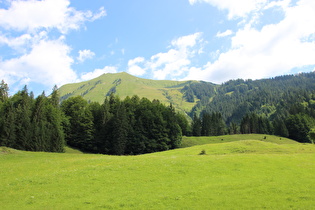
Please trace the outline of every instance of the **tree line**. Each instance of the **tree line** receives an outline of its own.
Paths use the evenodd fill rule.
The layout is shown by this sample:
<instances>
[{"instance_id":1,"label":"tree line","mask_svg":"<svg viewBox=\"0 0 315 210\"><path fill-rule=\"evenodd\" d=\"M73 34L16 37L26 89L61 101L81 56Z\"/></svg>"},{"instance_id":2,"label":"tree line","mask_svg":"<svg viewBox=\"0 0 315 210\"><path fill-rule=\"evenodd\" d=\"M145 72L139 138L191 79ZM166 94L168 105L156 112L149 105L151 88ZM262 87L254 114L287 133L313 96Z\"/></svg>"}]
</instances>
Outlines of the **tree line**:
<instances>
[{"instance_id":1,"label":"tree line","mask_svg":"<svg viewBox=\"0 0 315 210\"><path fill-rule=\"evenodd\" d=\"M64 135L62 123L63 122L62 113L59 107L59 99L56 87L50 97L46 97L44 93L40 95L35 99L33 94L29 93L26 86L20 91L10 98L8 95L8 85L2 81L0 85L0 146L4 146L11 147L16 149L32 151L60 152L64 152Z\"/></svg>"},{"instance_id":2,"label":"tree line","mask_svg":"<svg viewBox=\"0 0 315 210\"><path fill-rule=\"evenodd\" d=\"M123 101L112 93L109 97L106 97L103 104L96 102L89 103L80 96L69 98L61 104L61 108L65 114L67 123L65 131L66 141L68 145L78 148L84 151L96 153L119 155L133 155L167 150L176 148L181 144L182 134L189 125L187 120L183 115L176 113L172 105L166 106L156 100L151 101L146 98L139 98L138 96L126 97Z\"/></svg>"},{"instance_id":3,"label":"tree line","mask_svg":"<svg viewBox=\"0 0 315 210\"><path fill-rule=\"evenodd\" d=\"M105 99L103 105L96 102L89 103L80 96L67 99L60 104L57 87L54 88L51 96L45 96L45 92L35 98L33 92L29 93L26 86L20 91L11 97L8 96L8 85L2 81L0 85L0 146L6 146L22 150L33 151L63 152L65 144L87 152L117 155L133 155L167 150L176 148L181 144L182 134L186 135L189 131L189 124L185 116L176 112L172 105L166 106L157 100L151 101L145 98L139 98L138 96L126 97L123 101L112 93Z\"/></svg>"},{"instance_id":4,"label":"tree line","mask_svg":"<svg viewBox=\"0 0 315 210\"><path fill-rule=\"evenodd\" d=\"M9 88L3 80L0 84L0 146L6 146L22 150L37 151L63 152L65 144L87 152L118 155L133 155L154 152L177 148L181 144L182 135L189 136L215 136L227 134L250 133L273 134L293 139L302 142L310 142L315 135L315 73L284 76L271 79L254 81L250 80L231 80L218 87L210 83L193 83L184 88L185 97L190 101L198 100L197 104L192 111L190 123L187 115L176 112L172 105L167 106L156 100L151 101L137 96L127 97L123 100L113 94L107 96L102 104L84 100L81 96L68 98L60 103L57 87L55 87L50 95L46 96L44 92L35 98L33 93L28 91L26 86L11 97L8 93Z\"/></svg>"},{"instance_id":5,"label":"tree line","mask_svg":"<svg viewBox=\"0 0 315 210\"><path fill-rule=\"evenodd\" d=\"M250 133L276 135L289 138L303 143L309 143L315 141L315 118L308 114L305 107L304 111L289 114L286 118L278 118L272 121L265 116L252 112L245 114L242 118L239 124L233 122L228 125L224 122L221 114L213 112L212 114L204 113L199 117L195 114L191 126L191 131L190 135L195 136L216 136L228 134L232 135L235 134L252 134Z\"/></svg>"}]
</instances>

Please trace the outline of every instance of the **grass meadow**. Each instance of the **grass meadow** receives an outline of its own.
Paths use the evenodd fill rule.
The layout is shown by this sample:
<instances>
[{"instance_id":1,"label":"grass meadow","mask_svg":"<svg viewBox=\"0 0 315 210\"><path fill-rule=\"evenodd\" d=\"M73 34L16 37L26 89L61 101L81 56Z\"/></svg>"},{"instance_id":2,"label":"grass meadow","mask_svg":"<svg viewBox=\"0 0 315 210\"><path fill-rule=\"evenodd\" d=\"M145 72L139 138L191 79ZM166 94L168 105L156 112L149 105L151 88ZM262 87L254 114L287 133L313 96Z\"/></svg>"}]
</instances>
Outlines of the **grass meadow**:
<instances>
[{"instance_id":1,"label":"grass meadow","mask_svg":"<svg viewBox=\"0 0 315 210\"><path fill-rule=\"evenodd\" d=\"M315 205L315 146L311 144L300 144L287 139L276 139L280 137L269 136L265 139L258 135L234 135L236 136L210 137L201 140L202 145L198 145L164 152L135 156L112 156L92 154L83 154L69 148L64 154L19 151L3 147L0 148L0 199L1 209L313 209ZM185 138L183 144L189 141L194 142L198 140ZM198 155L204 150L205 155Z\"/></svg>"}]
</instances>

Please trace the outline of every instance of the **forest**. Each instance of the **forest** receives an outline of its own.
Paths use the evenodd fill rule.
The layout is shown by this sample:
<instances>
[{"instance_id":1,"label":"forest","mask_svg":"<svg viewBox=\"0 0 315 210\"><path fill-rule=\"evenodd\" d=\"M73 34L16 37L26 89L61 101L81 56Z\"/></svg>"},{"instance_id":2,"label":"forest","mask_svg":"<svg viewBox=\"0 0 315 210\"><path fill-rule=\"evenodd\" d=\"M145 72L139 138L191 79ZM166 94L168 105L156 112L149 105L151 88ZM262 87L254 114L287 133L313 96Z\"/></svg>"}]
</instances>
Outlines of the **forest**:
<instances>
[{"instance_id":1,"label":"forest","mask_svg":"<svg viewBox=\"0 0 315 210\"><path fill-rule=\"evenodd\" d=\"M222 121L225 126L225 131L227 134L244 133L258 133L273 134L281 136L288 137L301 142L308 142L312 141L313 129L315 126L315 72L303 73L293 75L278 76L274 78L257 80L242 80L244 79L231 80L218 86L207 83L194 84L193 88L185 87L191 95L190 98L193 97L198 100L197 105L193 108L189 114L193 120L192 129L192 135L205 135L204 129L201 123L208 124L209 118L208 114L215 113L219 113L217 121L222 127ZM219 124L214 122L210 122L213 125ZM209 91L205 90L212 89ZM222 132L216 133L221 134Z\"/></svg>"},{"instance_id":2,"label":"forest","mask_svg":"<svg viewBox=\"0 0 315 210\"><path fill-rule=\"evenodd\" d=\"M128 97L123 100L113 94L107 97L102 105L96 102L89 103L80 96L70 98L64 101L60 105L57 87L55 87L51 95L47 97L44 93L35 98L32 92L29 94L26 86L12 97L8 97L8 86L3 80L0 86L1 92L0 110L1 114L0 123L0 145L22 150L34 151L63 152L65 144L66 145L79 149L85 152L118 155L133 155L167 150L176 148L181 144L182 133L189 127L187 119L179 113L176 113L172 105L168 106L163 105L157 100L151 101L145 98L140 99L138 96Z\"/></svg>"},{"instance_id":3,"label":"forest","mask_svg":"<svg viewBox=\"0 0 315 210\"><path fill-rule=\"evenodd\" d=\"M182 89L185 100L190 101L197 101L197 105L188 113L178 112L171 103L166 105L157 100L150 100L146 98L140 98L136 95L122 99L113 94L107 95L103 103L87 101L81 96L77 96L61 101L56 85L50 95L46 96L44 92L35 98L33 93L28 91L26 86L12 96L8 96L9 87L3 80L0 85L0 145L23 150L34 151L63 152L65 144L85 152L118 155L134 155L174 149L180 147L182 136L216 136L228 134L246 134L250 133L271 134L290 138L300 142L313 142L315 135L315 76L313 72L294 75L290 75L261 80L231 80L219 86L204 82L187 85Z\"/></svg>"}]
</instances>

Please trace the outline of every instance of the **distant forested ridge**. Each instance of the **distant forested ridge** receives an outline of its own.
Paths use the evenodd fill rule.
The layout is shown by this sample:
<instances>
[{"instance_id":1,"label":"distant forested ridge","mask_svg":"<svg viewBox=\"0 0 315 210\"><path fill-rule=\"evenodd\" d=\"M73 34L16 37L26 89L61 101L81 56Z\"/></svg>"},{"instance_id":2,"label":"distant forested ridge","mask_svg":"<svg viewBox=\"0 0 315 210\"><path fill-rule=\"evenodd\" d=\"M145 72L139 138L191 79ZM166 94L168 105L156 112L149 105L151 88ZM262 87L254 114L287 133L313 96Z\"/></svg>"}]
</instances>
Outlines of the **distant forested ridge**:
<instances>
[{"instance_id":1,"label":"distant forested ridge","mask_svg":"<svg viewBox=\"0 0 315 210\"><path fill-rule=\"evenodd\" d=\"M231 80L216 88L216 93L205 99L202 101L207 101L207 103L200 102L195 106L191 112L191 117L195 111L205 112L220 112L227 124L234 122L240 123L243 116L250 112L254 112L258 114L266 116L272 120L273 120L279 117L288 117L290 110L298 108L296 106L307 108L307 103L313 103L313 96L315 92L315 72L310 73L303 73L296 75L279 76L271 79L254 80L244 80L240 79L236 80Z\"/></svg>"},{"instance_id":2,"label":"distant forested ridge","mask_svg":"<svg viewBox=\"0 0 315 210\"><path fill-rule=\"evenodd\" d=\"M281 76L269 79L255 80L232 80L215 87L215 94L212 90L208 96L204 96L189 113L193 120L195 115L201 118L194 120L193 125L202 123L207 118L207 114L216 113L220 113L220 120L223 120L226 126L226 133L259 133L274 134L291 138L303 142L309 142L310 138L309 133L315 125L315 72L292 75ZM195 128L193 135L199 134L199 130ZM196 122L201 119L200 123Z\"/></svg>"}]
</instances>

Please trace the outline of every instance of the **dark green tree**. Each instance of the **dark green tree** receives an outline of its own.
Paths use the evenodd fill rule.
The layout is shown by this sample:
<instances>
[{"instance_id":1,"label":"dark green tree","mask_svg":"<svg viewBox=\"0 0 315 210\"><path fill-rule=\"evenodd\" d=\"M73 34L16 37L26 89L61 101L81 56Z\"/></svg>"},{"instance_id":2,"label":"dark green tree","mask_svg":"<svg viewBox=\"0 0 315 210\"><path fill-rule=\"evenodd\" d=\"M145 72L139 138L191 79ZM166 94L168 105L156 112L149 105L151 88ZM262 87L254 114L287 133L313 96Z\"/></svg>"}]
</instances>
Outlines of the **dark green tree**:
<instances>
[{"instance_id":1,"label":"dark green tree","mask_svg":"<svg viewBox=\"0 0 315 210\"><path fill-rule=\"evenodd\" d=\"M191 128L187 118L184 114L178 112L176 115L177 122L181 129L182 133L182 135L186 136L190 136L192 135L191 132Z\"/></svg>"},{"instance_id":2,"label":"dark green tree","mask_svg":"<svg viewBox=\"0 0 315 210\"><path fill-rule=\"evenodd\" d=\"M5 80L2 80L0 84L0 103L6 101L9 97L8 95L9 89L8 85L3 81Z\"/></svg>"},{"instance_id":3,"label":"dark green tree","mask_svg":"<svg viewBox=\"0 0 315 210\"><path fill-rule=\"evenodd\" d=\"M275 135L286 137L289 137L289 133L285 123L284 120L283 121L280 117L279 119L277 119L273 122L274 132Z\"/></svg>"},{"instance_id":4,"label":"dark green tree","mask_svg":"<svg viewBox=\"0 0 315 210\"><path fill-rule=\"evenodd\" d=\"M32 151L49 151L50 147L49 136L50 130L48 130L48 125L46 113L46 108L48 101L46 97L43 92L43 94L38 96L35 101L34 108L33 108L31 121L32 125L32 130L31 134L32 142L29 146Z\"/></svg>"},{"instance_id":5,"label":"dark green tree","mask_svg":"<svg viewBox=\"0 0 315 210\"><path fill-rule=\"evenodd\" d=\"M204 136L208 136L212 135L213 132L214 134L214 130L213 123L215 123L211 120L213 120L210 114L206 113L205 112L202 116L202 124L201 135Z\"/></svg>"},{"instance_id":6,"label":"dark green tree","mask_svg":"<svg viewBox=\"0 0 315 210\"><path fill-rule=\"evenodd\" d=\"M70 98L65 101L60 105L67 118L69 122L69 127L66 131L65 135L66 143L71 146L84 150L89 151L93 150L93 140L94 136L93 121L93 116L91 112L88 108L88 103L80 96Z\"/></svg>"},{"instance_id":7,"label":"dark green tree","mask_svg":"<svg viewBox=\"0 0 315 210\"><path fill-rule=\"evenodd\" d=\"M239 133L239 129L237 124L235 122L231 122L230 126L229 127L229 133L230 135L237 134Z\"/></svg>"},{"instance_id":8,"label":"dark green tree","mask_svg":"<svg viewBox=\"0 0 315 210\"><path fill-rule=\"evenodd\" d=\"M1 117L0 126L0 144L1 146L14 147L17 145L15 144L16 138L16 114L13 102L11 100L7 100L3 105L0 110Z\"/></svg>"},{"instance_id":9,"label":"dark green tree","mask_svg":"<svg viewBox=\"0 0 315 210\"><path fill-rule=\"evenodd\" d=\"M166 127L168 134L167 138L166 136L165 139L166 141L170 140L170 142L166 144L168 144L169 145L167 149L174 149L179 147L181 143L182 135L182 131L178 123L176 115L175 108L174 108L171 103L170 106L165 109L164 114L163 120L166 122Z\"/></svg>"},{"instance_id":10,"label":"dark green tree","mask_svg":"<svg viewBox=\"0 0 315 210\"><path fill-rule=\"evenodd\" d=\"M291 115L286 121L286 126L288 130L289 134L289 138L293 139L300 142L310 142L309 135L308 135L310 131L310 125L306 117L306 116L299 114L295 115Z\"/></svg>"},{"instance_id":11,"label":"dark green tree","mask_svg":"<svg viewBox=\"0 0 315 210\"><path fill-rule=\"evenodd\" d=\"M191 124L192 130L192 135L195 136L201 136L202 124L202 123L199 117L197 117L196 113L193 118L192 125Z\"/></svg>"},{"instance_id":12,"label":"dark green tree","mask_svg":"<svg viewBox=\"0 0 315 210\"><path fill-rule=\"evenodd\" d=\"M15 143L14 148L24 150L32 150L31 127L31 114L32 100L29 96L28 91L26 86L25 86L22 91L18 92L14 97L13 99L15 108L15 135L16 139Z\"/></svg>"},{"instance_id":13,"label":"dark green tree","mask_svg":"<svg viewBox=\"0 0 315 210\"><path fill-rule=\"evenodd\" d=\"M116 105L114 116L112 118L109 125L111 132L111 136L110 134L111 140L110 139L112 148L111 153L117 155L121 155L125 154L126 144L127 144L128 128L128 124L126 112L126 109L123 102L119 102Z\"/></svg>"}]
</instances>

